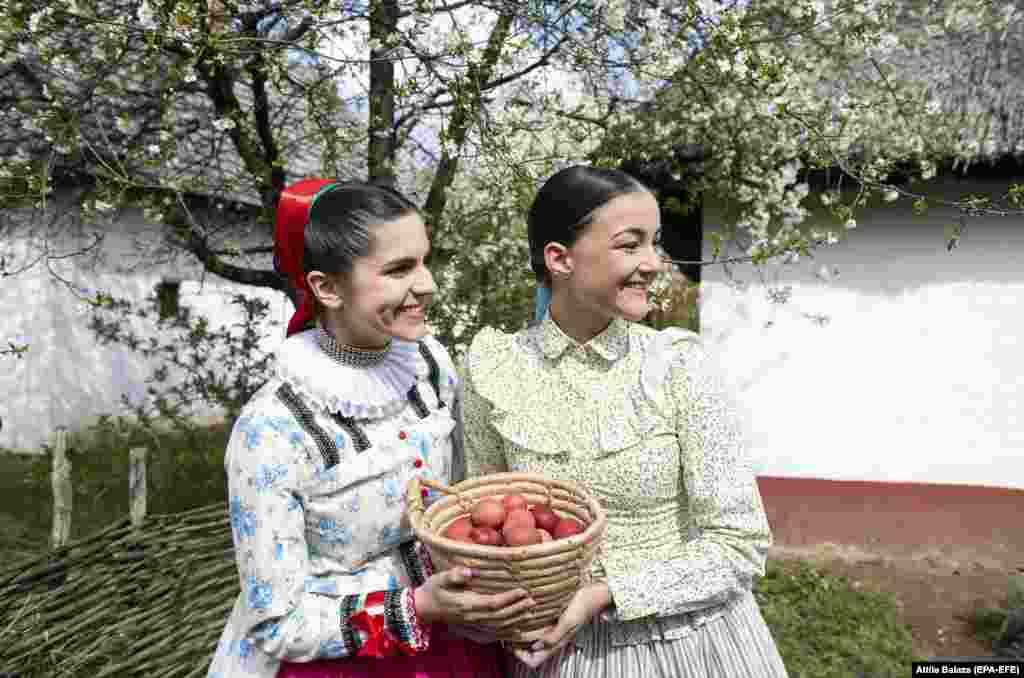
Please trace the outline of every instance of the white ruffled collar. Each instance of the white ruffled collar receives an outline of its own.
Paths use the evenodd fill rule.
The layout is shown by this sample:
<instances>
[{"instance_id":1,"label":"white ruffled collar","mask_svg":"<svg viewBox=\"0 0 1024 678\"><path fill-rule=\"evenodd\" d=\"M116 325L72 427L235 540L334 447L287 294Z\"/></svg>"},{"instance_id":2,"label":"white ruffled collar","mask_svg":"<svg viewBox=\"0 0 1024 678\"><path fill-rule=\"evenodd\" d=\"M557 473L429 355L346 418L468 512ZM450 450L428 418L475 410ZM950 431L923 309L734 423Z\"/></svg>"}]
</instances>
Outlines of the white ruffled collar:
<instances>
[{"instance_id":1,"label":"white ruffled collar","mask_svg":"<svg viewBox=\"0 0 1024 678\"><path fill-rule=\"evenodd\" d=\"M333 359L322 350L317 340L318 330L312 329L294 335L286 339L279 349L276 369L278 377L300 392L321 409L355 419L375 419L388 417L398 413L407 403L408 392L415 382L429 373L429 367L421 354L417 343L393 339L381 363L367 367L356 367L342 364Z\"/></svg>"}]
</instances>

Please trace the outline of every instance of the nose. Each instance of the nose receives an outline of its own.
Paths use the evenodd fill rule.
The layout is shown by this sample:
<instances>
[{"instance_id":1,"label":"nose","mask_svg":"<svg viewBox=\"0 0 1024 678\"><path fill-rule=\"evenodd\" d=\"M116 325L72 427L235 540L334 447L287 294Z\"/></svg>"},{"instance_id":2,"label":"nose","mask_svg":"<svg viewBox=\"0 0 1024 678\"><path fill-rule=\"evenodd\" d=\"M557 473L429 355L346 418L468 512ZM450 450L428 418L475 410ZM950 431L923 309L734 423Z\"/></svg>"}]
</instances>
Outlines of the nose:
<instances>
[{"instance_id":1,"label":"nose","mask_svg":"<svg viewBox=\"0 0 1024 678\"><path fill-rule=\"evenodd\" d=\"M661 272L665 265L662 253L657 246L652 246L647 248L647 252L637 268L642 272L652 274L656 274Z\"/></svg>"},{"instance_id":2,"label":"nose","mask_svg":"<svg viewBox=\"0 0 1024 678\"><path fill-rule=\"evenodd\" d=\"M413 284L412 289L413 294L417 297L432 297L436 292L437 288L433 277L430 271L425 266L421 266L418 274Z\"/></svg>"}]
</instances>

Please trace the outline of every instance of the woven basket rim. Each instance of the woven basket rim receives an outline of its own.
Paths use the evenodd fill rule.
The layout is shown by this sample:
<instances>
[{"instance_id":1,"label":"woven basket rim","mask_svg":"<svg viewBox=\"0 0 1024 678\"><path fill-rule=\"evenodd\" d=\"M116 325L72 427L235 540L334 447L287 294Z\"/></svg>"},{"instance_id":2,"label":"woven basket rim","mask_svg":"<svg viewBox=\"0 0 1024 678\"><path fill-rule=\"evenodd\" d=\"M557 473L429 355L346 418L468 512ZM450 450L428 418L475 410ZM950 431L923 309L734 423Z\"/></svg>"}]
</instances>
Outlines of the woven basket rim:
<instances>
[{"instance_id":1,"label":"woven basket rim","mask_svg":"<svg viewBox=\"0 0 1024 678\"><path fill-rule=\"evenodd\" d=\"M407 508L410 524L417 538L428 545L455 555L491 561L521 561L579 550L587 545L600 540L603 535L607 520L604 509L596 499L575 483L562 480L549 479L535 474L516 472L503 472L467 479L448 488L456 494L481 487L519 483L531 483L566 491L578 498L590 511L594 518L581 534L538 544L514 547L502 546L487 546L456 541L431 532L424 525L425 516L429 513L435 513L464 500L459 496L445 496L426 509L423 504L420 478L413 478L407 485Z\"/></svg>"}]
</instances>

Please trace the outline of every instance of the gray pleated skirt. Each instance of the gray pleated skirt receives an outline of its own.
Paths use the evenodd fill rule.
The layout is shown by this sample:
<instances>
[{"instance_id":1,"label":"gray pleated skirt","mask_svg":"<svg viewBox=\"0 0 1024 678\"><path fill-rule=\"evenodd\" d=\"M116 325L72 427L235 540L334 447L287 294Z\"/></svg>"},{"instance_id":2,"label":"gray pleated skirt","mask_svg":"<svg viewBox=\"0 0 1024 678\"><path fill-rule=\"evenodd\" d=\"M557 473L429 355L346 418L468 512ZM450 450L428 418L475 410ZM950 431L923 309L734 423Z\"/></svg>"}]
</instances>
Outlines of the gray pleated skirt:
<instances>
[{"instance_id":1,"label":"gray pleated skirt","mask_svg":"<svg viewBox=\"0 0 1024 678\"><path fill-rule=\"evenodd\" d=\"M657 640L642 644L614 646L611 641L610 624L595 622L584 627L570 644L536 670L532 670L511 654L506 654L507 676L511 678L789 678L774 641L753 595L747 592L730 611L698 628L690 635L675 640Z\"/></svg>"}]
</instances>

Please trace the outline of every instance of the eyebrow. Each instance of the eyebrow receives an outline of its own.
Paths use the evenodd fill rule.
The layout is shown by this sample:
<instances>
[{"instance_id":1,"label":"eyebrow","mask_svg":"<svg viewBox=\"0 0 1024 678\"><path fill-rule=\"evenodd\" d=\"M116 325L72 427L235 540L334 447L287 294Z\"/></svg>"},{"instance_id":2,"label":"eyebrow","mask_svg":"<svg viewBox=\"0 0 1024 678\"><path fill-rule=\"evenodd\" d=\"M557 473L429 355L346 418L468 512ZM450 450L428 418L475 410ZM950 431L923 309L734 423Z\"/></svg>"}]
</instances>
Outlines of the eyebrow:
<instances>
[{"instance_id":1,"label":"eyebrow","mask_svg":"<svg viewBox=\"0 0 1024 678\"><path fill-rule=\"evenodd\" d=\"M646 237L647 231L639 227L630 227L614 234L612 238L616 238L622 235L632 235L641 238ZM660 226L655 232L655 236L662 232L662 228Z\"/></svg>"},{"instance_id":2,"label":"eyebrow","mask_svg":"<svg viewBox=\"0 0 1024 678\"><path fill-rule=\"evenodd\" d=\"M382 266L382 268L398 267L405 265L415 264L418 262L418 258L414 257L404 257L402 258L396 259L385 262ZM426 256L429 256L429 250L428 252Z\"/></svg>"}]
</instances>

